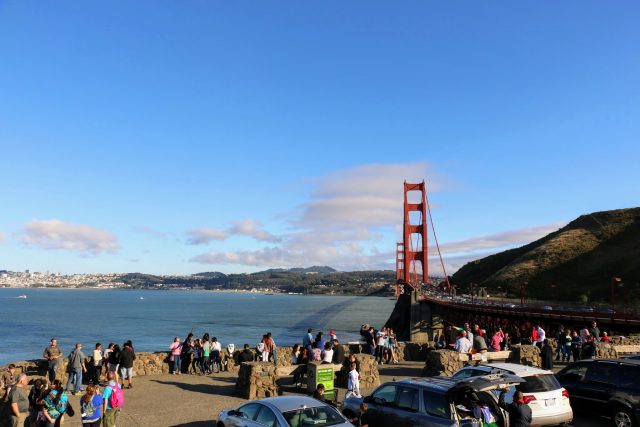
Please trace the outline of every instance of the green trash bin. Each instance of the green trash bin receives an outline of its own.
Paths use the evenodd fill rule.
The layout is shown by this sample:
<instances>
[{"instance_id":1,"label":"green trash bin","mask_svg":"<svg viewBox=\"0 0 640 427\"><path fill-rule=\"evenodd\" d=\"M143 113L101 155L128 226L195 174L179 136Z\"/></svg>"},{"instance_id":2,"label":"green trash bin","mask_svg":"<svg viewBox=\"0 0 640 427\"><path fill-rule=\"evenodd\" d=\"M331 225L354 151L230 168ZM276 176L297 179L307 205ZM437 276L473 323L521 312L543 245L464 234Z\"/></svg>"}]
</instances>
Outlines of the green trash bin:
<instances>
[{"instance_id":1,"label":"green trash bin","mask_svg":"<svg viewBox=\"0 0 640 427\"><path fill-rule=\"evenodd\" d=\"M335 400L334 372L333 365L329 364L324 365L318 362L309 362L307 367L308 383L307 381L308 392L313 393L316 389L318 384L323 384L325 388L325 398L328 400Z\"/></svg>"}]
</instances>

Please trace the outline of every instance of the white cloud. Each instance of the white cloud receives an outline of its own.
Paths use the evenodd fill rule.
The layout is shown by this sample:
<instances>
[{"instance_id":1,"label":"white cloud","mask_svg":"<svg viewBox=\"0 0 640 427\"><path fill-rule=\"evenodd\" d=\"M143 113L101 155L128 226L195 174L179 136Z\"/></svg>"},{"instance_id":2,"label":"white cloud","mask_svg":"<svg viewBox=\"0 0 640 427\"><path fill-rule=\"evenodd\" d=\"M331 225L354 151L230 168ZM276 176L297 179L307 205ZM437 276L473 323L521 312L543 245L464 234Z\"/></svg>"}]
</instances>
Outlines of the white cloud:
<instances>
[{"instance_id":1,"label":"white cloud","mask_svg":"<svg viewBox=\"0 0 640 427\"><path fill-rule=\"evenodd\" d=\"M312 195L312 199L299 208L300 214L295 222L299 226L325 228L347 228L356 224L362 226L388 226L396 223L402 218L403 206L403 181L419 182L428 177L427 186L430 192L442 189L444 179L438 175L424 162L405 164L375 164L359 166L330 174L316 181L317 186Z\"/></svg>"},{"instance_id":2,"label":"white cloud","mask_svg":"<svg viewBox=\"0 0 640 427\"><path fill-rule=\"evenodd\" d=\"M21 241L28 246L36 246L46 249L62 249L76 251L81 253L94 255L106 252L115 252L120 248L116 236L104 230L87 225L68 223L59 220L53 219L51 220L34 220L25 224Z\"/></svg>"},{"instance_id":3,"label":"white cloud","mask_svg":"<svg viewBox=\"0 0 640 427\"><path fill-rule=\"evenodd\" d=\"M251 237L258 241L271 242L278 242L282 240L281 238L270 233L265 230L261 229L256 221L252 220L244 220L236 222L234 226L229 229L229 234L234 235L242 235Z\"/></svg>"},{"instance_id":4,"label":"white cloud","mask_svg":"<svg viewBox=\"0 0 640 427\"><path fill-rule=\"evenodd\" d=\"M257 241L274 243L281 242L281 238L261 228L258 222L248 219L235 222L234 225L227 229L209 228L204 227L187 231L187 243L191 245L202 245L207 244L213 241L222 241L237 235L250 237Z\"/></svg>"},{"instance_id":5,"label":"white cloud","mask_svg":"<svg viewBox=\"0 0 640 427\"><path fill-rule=\"evenodd\" d=\"M201 245L210 243L212 241L220 241L224 240L228 237L228 233L224 230L203 227L187 231L188 238L187 240L188 244L193 245Z\"/></svg>"}]
</instances>

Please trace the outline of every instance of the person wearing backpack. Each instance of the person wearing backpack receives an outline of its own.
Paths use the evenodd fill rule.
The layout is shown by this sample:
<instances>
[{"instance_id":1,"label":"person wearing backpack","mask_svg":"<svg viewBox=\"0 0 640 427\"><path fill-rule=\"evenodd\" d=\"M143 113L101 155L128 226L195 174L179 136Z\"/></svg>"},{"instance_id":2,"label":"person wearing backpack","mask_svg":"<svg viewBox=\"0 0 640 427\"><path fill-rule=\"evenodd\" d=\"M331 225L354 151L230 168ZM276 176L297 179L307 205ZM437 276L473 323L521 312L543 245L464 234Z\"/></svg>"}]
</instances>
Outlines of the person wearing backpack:
<instances>
[{"instance_id":1,"label":"person wearing backpack","mask_svg":"<svg viewBox=\"0 0 640 427\"><path fill-rule=\"evenodd\" d=\"M108 383L104 390L102 395L103 399L102 410L103 414L103 427L115 427L116 421L119 414L124 403L124 394L117 381L116 380L116 376L114 372L109 372L107 379Z\"/></svg>"},{"instance_id":2,"label":"person wearing backpack","mask_svg":"<svg viewBox=\"0 0 640 427\"><path fill-rule=\"evenodd\" d=\"M82 397L80 401L82 423L83 427L99 427L101 423L103 402L104 400L102 396L97 391L96 385L88 385L86 388L86 393Z\"/></svg>"}]
</instances>

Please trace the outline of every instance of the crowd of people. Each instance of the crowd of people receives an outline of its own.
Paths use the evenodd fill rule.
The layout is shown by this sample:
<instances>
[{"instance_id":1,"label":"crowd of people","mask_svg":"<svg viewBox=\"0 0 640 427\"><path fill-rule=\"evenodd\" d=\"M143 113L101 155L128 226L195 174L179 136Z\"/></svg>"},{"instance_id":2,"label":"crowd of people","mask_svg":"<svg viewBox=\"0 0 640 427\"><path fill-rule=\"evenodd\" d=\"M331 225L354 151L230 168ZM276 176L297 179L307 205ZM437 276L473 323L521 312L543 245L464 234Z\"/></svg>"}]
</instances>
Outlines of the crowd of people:
<instances>
[{"instance_id":1,"label":"crowd of people","mask_svg":"<svg viewBox=\"0 0 640 427\"><path fill-rule=\"evenodd\" d=\"M365 324L361 326L360 334L363 338L366 344L366 352L376 357L377 364L391 363L398 364L397 354L398 342L393 329L384 327L379 330L368 324Z\"/></svg>"},{"instance_id":2,"label":"crowd of people","mask_svg":"<svg viewBox=\"0 0 640 427\"><path fill-rule=\"evenodd\" d=\"M78 409L84 427L114 427L119 413L124 404L123 388L132 388L133 362L136 357L132 342L127 340L121 347L111 342L103 351L101 343L96 343L89 359L82 350L82 343L77 343L67 357L67 381L65 385L59 377L64 353L58 344L56 338L52 338L42 355L47 367L47 377L36 379L31 386L26 374L15 375L16 367L10 364L2 379L2 391L0 399L0 427L24 427L56 427L62 424L66 416L74 416ZM69 400L69 395L81 395L79 408L74 408ZM88 385L83 389L83 378L84 374L90 374Z\"/></svg>"},{"instance_id":3,"label":"crowd of people","mask_svg":"<svg viewBox=\"0 0 640 427\"><path fill-rule=\"evenodd\" d=\"M7 426L53 427L62 424L66 415L72 416L76 412L69 401L69 395L82 395L79 407L83 425L113 427L124 402L123 389L133 388L133 364L136 357L132 341L127 341L121 346L111 342L105 349L97 342L89 357L84 353L82 344L78 342L66 358L68 379L64 385L59 376L65 354L53 337L43 354L47 369L47 377L38 379L30 386L26 374L15 375L15 366L10 365L0 378L2 386L0 413L0 427ZM499 325L489 332L477 324L465 323L461 328L450 324L434 336L435 346L472 354L506 350L515 343L531 343L541 348L542 368L553 369L553 361L569 361L595 357L595 342L609 340L607 332L601 333L595 321L589 325L572 329L561 326L554 333L557 345L552 349L543 324L532 324L528 334L520 334L516 339ZM175 375L186 374L206 375L228 370L231 364L254 361L278 363L277 346L271 332L266 332L252 350L248 343L235 355L235 344L229 344L223 349L217 338L206 333L199 339L190 332L183 341L177 336L169 346L170 372ZM309 328L302 338L302 342L293 346L290 363L298 366L293 372L294 384L301 387L308 361L347 366L347 396L360 396L359 378L360 364L355 353L349 356L349 363L345 365L345 351L333 329L326 335ZM364 323L359 332L365 344L365 352L374 356L378 364L398 363L397 353L398 343L394 330L384 327L379 330ZM324 391L319 388L313 393L324 401ZM88 376L87 386L83 389L83 380ZM479 415L483 408L476 408ZM362 410L366 417L366 407Z\"/></svg>"},{"instance_id":4,"label":"crowd of people","mask_svg":"<svg viewBox=\"0 0 640 427\"><path fill-rule=\"evenodd\" d=\"M489 333L477 324L472 327L466 322L462 328L451 325L446 326L445 330L438 333L434 339L437 348L451 348L461 353L470 354L508 350L513 344L532 344L540 348L542 361L542 369L552 369L554 360L566 362L572 360L590 359L596 356L596 342L607 342L611 339L606 332L601 333L595 320L589 325L572 329L559 326L554 336L556 340L555 352L541 323L534 323L530 329L528 336L522 336L518 338L517 342L499 326Z\"/></svg>"}]
</instances>

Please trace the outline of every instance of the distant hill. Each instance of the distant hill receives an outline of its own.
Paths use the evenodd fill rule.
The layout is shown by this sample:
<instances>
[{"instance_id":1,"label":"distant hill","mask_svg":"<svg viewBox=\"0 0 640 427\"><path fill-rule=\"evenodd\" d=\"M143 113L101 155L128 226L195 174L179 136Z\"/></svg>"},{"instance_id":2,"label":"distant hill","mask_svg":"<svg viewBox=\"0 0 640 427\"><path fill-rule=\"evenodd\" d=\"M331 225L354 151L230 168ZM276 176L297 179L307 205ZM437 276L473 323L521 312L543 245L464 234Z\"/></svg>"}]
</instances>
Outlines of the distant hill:
<instances>
[{"instance_id":1,"label":"distant hill","mask_svg":"<svg viewBox=\"0 0 640 427\"><path fill-rule=\"evenodd\" d=\"M338 271L333 268L328 266L314 266L306 268L298 268L282 269L284 268L270 269L254 274L267 273L280 273L284 272L297 273L305 273L328 274L335 273Z\"/></svg>"},{"instance_id":2,"label":"distant hill","mask_svg":"<svg viewBox=\"0 0 640 427\"><path fill-rule=\"evenodd\" d=\"M194 276L204 278L222 278L226 277L226 274L219 272L200 272L202 273L198 273L191 275Z\"/></svg>"},{"instance_id":3,"label":"distant hill","mask_svg":"<svg viewBox=\"0 0 640 427\"><path fill-rule=\"evenodd\" d=\"M452 276L452 282L466 291L468 283L476 283L494 292L499 288L512 296L518 296L521 282L528 282L527 295L535 298L554 300L608 301L610 297L609 283L614 276L621 277L626 285L619 292L618 300L637 301L640 293L640 208L629 208L582 215L564 227L540 239L519 248L509 250L467 263Z\"/></svg>"}]
</instances>

